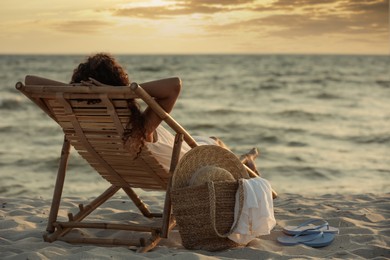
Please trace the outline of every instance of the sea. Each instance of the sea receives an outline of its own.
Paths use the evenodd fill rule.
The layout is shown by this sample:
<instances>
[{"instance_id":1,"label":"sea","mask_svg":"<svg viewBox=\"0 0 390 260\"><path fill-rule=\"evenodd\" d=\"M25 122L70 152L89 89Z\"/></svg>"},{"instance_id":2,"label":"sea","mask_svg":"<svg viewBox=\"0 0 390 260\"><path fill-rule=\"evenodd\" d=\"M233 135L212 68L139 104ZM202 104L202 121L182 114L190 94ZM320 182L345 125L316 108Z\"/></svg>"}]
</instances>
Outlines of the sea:
<instances>
[{"instance_id":1,"label":"sea","mask_svg":"<svg viewBox=\"0 0 390 260\"><path fill-rule=\"evenodd\" d=\"M294 193L311 195L372 193L377 194L390 192L390 56L348 55L114 55L126 69L132 81L140 83L176 75L182 79L183 89L171 115L192 135L215 136L221 138L238 156L256 146L260 152L256 164L263 177L269 180L274 190L280 194ZM15 84L27 75L35 75L69 83L73 69L85 59L86 55L0 55L0 197L37 197L48 198L52 196L63 139L63 134L60 127L27 98L15 89ZM64 189L64 196L93 196L106 189L107 183L72 149Z\"/></svg>"}]
</instances>

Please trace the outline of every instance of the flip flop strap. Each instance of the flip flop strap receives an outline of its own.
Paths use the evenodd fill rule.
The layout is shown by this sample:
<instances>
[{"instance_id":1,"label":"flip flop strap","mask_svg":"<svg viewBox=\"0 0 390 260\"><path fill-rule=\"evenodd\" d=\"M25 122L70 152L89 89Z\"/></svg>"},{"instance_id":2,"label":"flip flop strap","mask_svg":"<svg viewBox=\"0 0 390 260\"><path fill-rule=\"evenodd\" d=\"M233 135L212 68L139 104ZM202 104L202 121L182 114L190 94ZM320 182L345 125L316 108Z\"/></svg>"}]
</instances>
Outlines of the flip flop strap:
<instances>
[{"instance_id":1,"label":"flip flop strap","mask_svg":"<svg viewBox=\"0 0 390 260\"><path fill-rule=\"evenodd\" d=\"M329 229L329 225L328 223L324 223L321 225L315 226L315 227L304 230L305 231L320 231L323 227L327 227L327 229Z\"/></svg>"},{"instance_id":2,"label":"flip flop strap","mask_svg":"<svg viewBox=\"0 0 390 260\"><path fill-rule=\"evenodd\" d=\"M306 221L297 226L295 229L297 229L301 227L308 226L310 224L318 222L322 222L321 224L317 226L310 229L310 230L312 229L317 230L322 228L323 227L329 226L329 223L326 221L322 219L313 219Z\"/></svg>"},{"instance_id":3,"label":"flip flop strap","mask_svg":"<svg viewBox=\"0 0 390 260\"><path fill-rule=\"evenodd\" d=\"M300 242L305 242L312 241L323 236L323 232L318 230L315 230L319 232L317 233L308 233L308 230L306 230L301 232L300 232L292 237L296 238L299 237L301 238ZM309 238L305 240L306 239L304 239L306 235L312 235L314 234L318 234L315 236L308 236Z\"/></svg>"}]
</instances>

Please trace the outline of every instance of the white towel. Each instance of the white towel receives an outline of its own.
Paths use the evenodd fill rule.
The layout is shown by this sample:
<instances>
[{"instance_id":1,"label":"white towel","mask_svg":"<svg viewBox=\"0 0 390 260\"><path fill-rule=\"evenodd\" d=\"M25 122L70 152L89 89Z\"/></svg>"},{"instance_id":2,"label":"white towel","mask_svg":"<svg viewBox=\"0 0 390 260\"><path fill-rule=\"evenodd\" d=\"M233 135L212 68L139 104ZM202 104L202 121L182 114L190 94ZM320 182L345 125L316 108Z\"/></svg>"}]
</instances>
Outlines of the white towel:
<instances>
[{"instance_id":1,"label":"white towel","mask_svg":"<svg viewBox=\"0 0 390 260\"><path fill-rule=\"evenodd\" d=\"M260 177L257 177L243 180L244 196L244 203L237 227L234 232L228 238L240 244L247 244L257 236L269 234L276 224L276 221L274 217L273 201L272 196L272 189L270 183L266 180ZM239 196L237 191L236 198L234 223L237 221L239 208Z\"/></svg>"}]
</instances>

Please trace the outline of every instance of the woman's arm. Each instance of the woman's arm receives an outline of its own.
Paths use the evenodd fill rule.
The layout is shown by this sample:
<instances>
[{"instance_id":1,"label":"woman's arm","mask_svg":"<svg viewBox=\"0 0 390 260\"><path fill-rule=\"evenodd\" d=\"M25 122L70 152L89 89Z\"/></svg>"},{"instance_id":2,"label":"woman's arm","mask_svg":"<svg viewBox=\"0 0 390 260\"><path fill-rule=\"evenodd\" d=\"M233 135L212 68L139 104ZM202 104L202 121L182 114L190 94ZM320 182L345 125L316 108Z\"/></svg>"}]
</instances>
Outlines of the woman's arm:
<instances>
[{"instance_id":1,"label":"woman's arm","mask_svg":"<svg viewBox=\"0 0 390 260\"><path fill-rule=\"evenodd\" d=\"M44 78L36 76L31 75L27 75L25 78L25 84L28 85L56 85L54 86L61 85L67 85L67 84L60 82Z\"/></svg>"},{"instance_id":2,"label":"woman's arm","mask_svg":"<svg viewBox=\"0 0 390 260\"><path fill-rule=\"evenodd\" d=\"M168 113L171 112L181 91L181 81L178 77L174 77L140 84L141 87L150 95L155 98L156 102ZM151 108L147 107L144 112L146 133L147 141L153 141L153 133L158 126L162 120Z\"/></svg>"}]
</instances>

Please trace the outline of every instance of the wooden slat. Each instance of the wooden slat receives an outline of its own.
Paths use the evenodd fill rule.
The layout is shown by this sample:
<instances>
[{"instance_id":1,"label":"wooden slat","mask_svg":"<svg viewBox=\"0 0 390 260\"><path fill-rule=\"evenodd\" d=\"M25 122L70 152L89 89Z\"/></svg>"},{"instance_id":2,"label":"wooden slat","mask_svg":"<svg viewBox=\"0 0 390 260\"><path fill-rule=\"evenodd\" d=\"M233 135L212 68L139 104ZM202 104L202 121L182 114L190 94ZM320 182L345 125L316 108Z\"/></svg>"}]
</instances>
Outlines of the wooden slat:
<instances>
[{"instance_id":1,"label":"wooden slat","mask_svg":"<svg viewBox=\"0 0 390 260\"><path fill-rule=\"evenodd\" d=\"M112 119L109 116L105 115L77 115L76 113L76 118L81 124L84 123L95 123L99 124L104 123L109 123L113 125ZM70 121L68 116L58 115L56 115L57 120L63 122L68 122Z\"/></svg>"},{"instance_id":2,"label":"wooden slat","mask_svg":"<svg viewBox=\"0 0 390 260\"><path fill-rule=\"evenodd\" d=\"M91 133L101 133L99 132L107 133L105 132L117 133L113 125L104 124L104 123L99 124L87 123L81 123L81 128L82 128L84 132ZM72 126L73 125L69 122L62 121L57 123L61 124L59 125L61 126L67 130L69 129L73 129Z\"/></svg>"},{"instance_id":3,"label":"wooden slat","mask_svg":"<svg viewBox=\"0 0 390 260\"><path fill-rule=\"evenodd\" d=\"M151 232L154 230L159 228L160 223L157 223L154 228L150 226L152 225L145 226L138 224L120 224L110 223L88 222L72 222L74 223L66 222L56 222L55 224L60 226L64 228L74 227L75 228L92 228L103 229L124 230L130 230L142 232Z\"/></svg>"},{"instance_id":4,"label":"wooden slat","mask_svg":"<svg viewBox=\"0 0 390 260\"><path fill-rule=\"evenodd\" d=\"M86 108L92 108L96 109L100 108L104 108L105 106L102 102L98 103L88 103L87 99L89 96L88 97L84 97L86 101L76 100L69 100L70 104L73 108L81 108L79 109ZM128 109L127 101L123 99L112 99L113 104L117 109L121 108L122 109ZM51 107L62 107L62 105L55 99L47 99L47 101ZM91 99L93 98L88 98Z\"/></svg>"},{"instance_id":5,"label":"wooden slat","mask_svg":"<svg viewBox=\"0 0 390 260\"><path fill-rule=\"evenodd\" d=\"M91 135L97 135L101 134L108 135L117 135L118 133L113 129L106 129L102 130L92 129L84 129L84 133L86 136ZM62 130L64 131L64 133L68 135L75 135L74 129L72 128L66 128Z\"/></svg>"},{"instance_id":6,"label":"wooden slat","mask_svg":"<svg viewBox=\"0 0 390 260\"><path fill-rule=\"evenodd\" d=\"M100 136L87 137L87 140L94 143L121 143L123 147L123 142L121 137L117 136L113 137L109 136L102 136L104 135ZM71 141L75 143L80 142L80 138L76 136L77 137L71 137L70 140Z\"/></svg>"},{"instance_id":7,"label":"wooden slat","mask_svg":"<svg viewBox=\"0 0 390 260\"><path fill-rule=\"evenodd\" d=\"M64 92L59 91L55 92L55 91L44 93L38 91L36 92L31 92L27 94L32 98L45 98L52 99L56 97L56 93L62 93ZM119 93L111 93L109 94L110 98L119 99L131 99L138 98L138 96L131 93L123 93L117 92ZM67 99L86 99L85 95L76 93L70 93L68 94L64 93ZM95 93L94 94L90 94L89 99L97 99L99 98L99 94Z\"/></svg>"},{"instance_id":8,"label":"wooden slat","mask_svg":"<svg viewBox=\"0 0 390 260\"><path fill-rule=\"evenodd\" d=\"M97 95L101 93L105 94L109 94L112 99L111 95L120 94L130 96L126 98L136 98L137 96L131 90L128 86L114 86L116 87L108 86L97 86L99 87L93 86L72 86L66 85L68 86L42 85L25 85L18 88L20 91L24 91L28 93L39 93L42 95L53 93L57 93L58 92L68 94L78 93L83 94L84 98L92 96L93 94L97 94ZM71 96L63 96L68 99Z\"/></svg>"},{"instance_id":9,"label":"wooden slat","mask_svg":"<svg viewBox=\"0 0 390 260\"><path fill-rule=\"evenodd\" d=\"M85 114L81 115L74 113L78 121L83 122L106 122L113 123L113 121L111 117L106 114L96 114L89 115ZM58 120L58 121L69 122L70 120L69 116L68 116L64 114L55 114ZM122 123L127 122L128 122L129 118L128 114L126 117L118 117Z\"/></svg>"}]
</instances>

